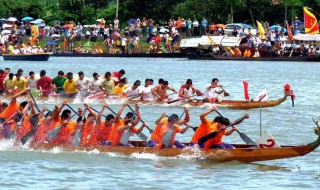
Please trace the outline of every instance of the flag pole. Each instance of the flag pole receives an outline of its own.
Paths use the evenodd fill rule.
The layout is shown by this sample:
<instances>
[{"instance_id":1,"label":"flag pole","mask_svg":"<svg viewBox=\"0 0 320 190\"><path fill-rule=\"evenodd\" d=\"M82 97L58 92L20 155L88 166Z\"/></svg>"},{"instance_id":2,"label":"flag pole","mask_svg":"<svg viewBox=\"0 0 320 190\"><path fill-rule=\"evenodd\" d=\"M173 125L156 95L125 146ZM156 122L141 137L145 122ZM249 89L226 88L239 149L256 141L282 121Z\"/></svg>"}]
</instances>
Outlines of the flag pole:
<instances>
[{"instance_id":1,"label":"flag pole","mask_svg":"<svg viewBox=\"0 0 320 190\"><path fill-rule=\"evenodd\" d=\"M118 20L118 12L119 4L119 0L117 0L116 5L116 17Z\"/></svg>"},{"instance_id":2,"label":"flag pole","mask_svg":"<svg viewBox=\"0 0 320 190\"><path fill-rule=\"evenodd\" d=\"M261 101L259 101L260 109L260 138L262 135L262 114Z\"/></svg>"}]
</instances>

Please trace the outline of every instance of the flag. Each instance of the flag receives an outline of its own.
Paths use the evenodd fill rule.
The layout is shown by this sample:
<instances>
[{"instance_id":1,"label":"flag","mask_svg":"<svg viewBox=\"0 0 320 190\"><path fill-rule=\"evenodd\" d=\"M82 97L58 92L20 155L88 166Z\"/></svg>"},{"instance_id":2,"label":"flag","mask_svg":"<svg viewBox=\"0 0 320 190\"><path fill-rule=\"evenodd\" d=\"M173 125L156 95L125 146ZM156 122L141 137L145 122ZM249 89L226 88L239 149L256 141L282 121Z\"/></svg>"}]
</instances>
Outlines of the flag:
<instances>
[{"instance_id":1,"label":"flag","mask_svg":"<svg viewBox=\"0 0 320 190\"><path fill-rule=\"evenodd\" d=\"M255 142L259 147L260 148L278 148L282 147L280 146L269 132L265 133L260 137L260 138L255 141Z\"/></svg>"},{"instance_id":2,"label":"flag","mask_svg":"<svg viewBox=\"0 0 320 190\"><path fill-rule=\"evenodd\" d=\"M303 7L304 12L304 16L305 32L307 34L318 34L319 32L319 25L318 25L316 17L308 10L312 10L311 9L307 7Z\"/></svg>"},{"instance_id":3,"label":"flag","mask_svg":"<svg viewBox=\"0 0 320 190\"><path fill-rule=\"evenodd\" d=\"M262 25L259 21L255 21L257 22L257 27L259 31L260 35L261 40L262 39L266 39L265 35L265 31Z\"/></svg>"},{"instance_id":4,"label":"flag","mask_svg":"<svg viewBox=\"0 0 320 190\"><path fill-rule=\"evenodd\" d=\"M293 39L293 34L291 29L287 21L286 22L287 30L288 36L291 42Z\"/></svg>"},{"instance_id":5,"label":"flag","mask_svg":"<svg viewBox=\"0 0 320 190\"><path fill-rule=\"evenodd\" d=\"M244 81L243 80L244 92L244 96L247 101L249 101L248 87L248 82Z\"/></svg>"},{"instance_id":6,"label":"flag","mask_svg":"<svg viewBox=\"0 0 320 190\"><path fill-rule=\"evenodd\" d=\"M255 101L263 101L268 99L268 94L266 89L265 89L261 91L255 99Z\"/></svg>"}]
</instances>

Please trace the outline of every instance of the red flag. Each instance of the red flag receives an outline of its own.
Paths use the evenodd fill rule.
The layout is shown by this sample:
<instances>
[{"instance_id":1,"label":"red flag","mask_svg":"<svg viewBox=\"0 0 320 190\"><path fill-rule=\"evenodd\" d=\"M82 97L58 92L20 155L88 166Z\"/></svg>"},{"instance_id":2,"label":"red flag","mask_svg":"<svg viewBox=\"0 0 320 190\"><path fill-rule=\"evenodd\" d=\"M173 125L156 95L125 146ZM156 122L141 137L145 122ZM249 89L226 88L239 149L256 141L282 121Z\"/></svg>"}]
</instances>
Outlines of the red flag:
<instances>
[{"instance_id":1,"label":"red flag","mask_svg":"<svg viewBox=\"0 0 320 190\"><path fill-rule=\"evenodd\" d=\"M304 7L303 8L304 12L305 26L305 33L308 34L318 34L319 32L319 25L318 25L316 17L308 10L312 10L310 8Z\"/></svg>"},{"instance_id":2,"label":"red flag","mask_svg":"<svg viewBox=\"0 0 320 190\"><path fill-rule=\"evenodd\" d=\"M248 87L248 82L244 81L243 80L244 90L244 95L246 100L249 101Z\"/></svg>"},{"instance_id":3,"label":"red flag","mask_svg":"<svg viewBox=\"0 0 320 190\"><path fill-rule=\"evenodd\" d=\"M287 30L288 36L291 42L293 39L293 34L291 29L287 21L286 20Z\"/></svg>"}]
</instances>

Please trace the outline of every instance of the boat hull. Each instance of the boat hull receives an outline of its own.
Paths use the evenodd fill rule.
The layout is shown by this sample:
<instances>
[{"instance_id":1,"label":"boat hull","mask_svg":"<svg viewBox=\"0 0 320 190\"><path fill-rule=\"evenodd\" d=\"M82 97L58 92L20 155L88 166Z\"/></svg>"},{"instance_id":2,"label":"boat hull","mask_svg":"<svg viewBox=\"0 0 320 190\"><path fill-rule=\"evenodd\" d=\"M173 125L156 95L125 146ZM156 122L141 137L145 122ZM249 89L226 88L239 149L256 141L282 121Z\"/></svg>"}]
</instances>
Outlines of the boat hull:
<instances>
[{"instance_id":1,"label":"boat hull","mask_svg":"<svg viewBox=\"0 0 320 190\"><path fill-rule=\"evenodd\" d=\"M72 145L59 145L47 143L42 144L31 147L37 150L51 150L55 148L59 148L63 151L90 151L97 150L102 153L110 152L114 153L118 153L126 155L130 155L136 153L143 153L152 154L164 157L194 156L198 159L210 160L220 162L236 161L245 162L253 162L264 161L288 158L303 156L311 152L317 148L320 143L319 137L315 142L307 145L295 146L283 146L280 148L262 148L250 147L250 145L233 145L237 148L233 149L209 149L207 152L206 150L193 147L185 148L164 148L162 149L146 147L145 148L146 142L138 141L130 141L135 147L115 146L84 146L76 147Z\"/></svg>"},{"instance_id":2,"label":"boat hull","mask_svg":"<svg viewBox=\"0 0 320 190\"><path fill-rule=\"evenodd\" d=\"M120 57L127 58L134 57L139 57L144 58L142 57L151 58L186 58L186 57L185 53L143 53L119 54L88 54L80 53L82 54L76 53L72 54L54 54L51 56L58 57Z\"/></svg>"},{"instance_id":3,"label":"boat hull","mask_svg":"<svg viewBox=\"0 0 320 190\"><path fill-rule=\"evenodd\" d=\"M313 62L319 62L320 60L320 56L302 56L284 57L260 57L256 58L250 57L251 58L243 57L224 56L220 55L201 55L193 54L189 54L187 55L188 59L199 60L226 60L245 61L294 61Z\"/></svg>"},{"instance_id":4,"label":"boat hull","mask_svg":"<svg viewBox=\"0 0 320 190\"><path fill-rule=\"evenodd\" d=\"M253 101L231 100L224 100L221 102L214 102L212 103L200 101L178 101L170 105L182 105L182 106L186 105L196 107L201 106L205 106L214 105L218 107L224 107L232 109L251 109L260 108L272 107L280 105L280 104L286 100L287 96L283 96L285 97L275 100L271 100L259 102L260 101ZM46 97L42 96L40 97L35 97L36 100L44 101L46 102L50 102L60 100L65 100L69 103L73 102L75 98L66 98L62 96L52 96ZM128 103L131 104L141 103L147 105L168 105L168 103L164 101L150 101L132 100L128 100ZM97 97L92 99L90 98L92 100L105 100L110 104L120 104L124 102L125 98L105 99L98 96ZM9 100L11 99L11 96L0 96L2 99ZM23 98L25 97L20 97Z\"/></svg>"},{"instance_id":5,"label":"boat hull","mask_svg":"<svg viewBox=\"0 0 320 190\"><path fill-rule=\"evenodd\" d=\"M48 61L51 55L52 54L48 54L44 53L45 54L20 54L22 55L18 54L19 55L11 54L4 54L2 55L4 60L7 61Z\"/></svg>"}]
</instances>

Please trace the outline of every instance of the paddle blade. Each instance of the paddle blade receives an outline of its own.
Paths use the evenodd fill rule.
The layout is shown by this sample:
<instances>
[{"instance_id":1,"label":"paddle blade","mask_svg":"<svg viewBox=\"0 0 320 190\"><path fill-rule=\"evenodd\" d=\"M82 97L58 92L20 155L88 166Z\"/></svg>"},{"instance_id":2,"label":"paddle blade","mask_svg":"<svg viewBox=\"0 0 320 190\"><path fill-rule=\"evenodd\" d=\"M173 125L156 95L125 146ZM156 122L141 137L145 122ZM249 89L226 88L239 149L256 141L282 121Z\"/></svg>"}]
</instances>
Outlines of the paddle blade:
<instances>
[{"instance_id":1,"label":"paddle blade","mask_svg":"<svg viewBox=\"0 0 320 190\"><path fill-rule=\"evenodd\" d=\"M80 126L76 131L74 137L72 144L75 146L80 146L82 133L81 130Z\"/></svg>"},{"instance_id":2,"label":"paddle blade","mask_svg":"<svg viewBox=\"0 0 320 190\"><path fill-rule=\"evenodd\" d=\"M152 134L154 130L153 130L148 127L146 128L148 129L150 134Z\"/></svg>"},{"instance_id":3,"label":"paddle blade","mask_svg":"<svg viewBox=\"0 0 320 190\"><path fill-rule=\"evenodd\" d=\"M225 92L224 91L224 95L225 97L230 96L229 93Z\"/></svg>"},{"instance_id":4,"label":"paddle blade","mask_svg":"<svg viewBox=\"0 0 320 190\"><path fill-rule=\"evenodd\" d=\"M165 133L163 138L162 143L166 146L164 147L168 147L169 146L174 134L174 133L173 129L171 129Z\"/></svg>"},{"instance_id":5,"label":"paddle blade","mask_svg":"<svg viewBox=\"0 0 320 190\"><path fill-rule=\"evenodd\" d=\"M23 136L20 140L23 146L30 138L32 138L33 137L37 130L37 128L33 128L35 129L31 129L27 134Z\"/></svg>"},{"instance_id":6,"label":"paddle blade","mask_svg":"<svg viewBox=\"0 0 320 190\"><path fill-rule=\"evenodd\" d=\"M144 134L141 132L136 134L138 135L137 136L143 141L147 141L148 137Z\"/></svg>"},{"instance_id":7,"label":"paddle blade","mask_svg":"<svg viewBox=\"0 0 320 190\"><path fill-rule=\"evenodd\" d=\"M62 128L62 126L59 127L52 130L47 134L46 139L48 142L51 142L57 135L61 130Z\"/></svg>"},{"instance_id":8,"label":"paddle blade","mask_svg":"<svg viewBox=\"0 0 320 190\"><path fill-rule=\"evenodd\" d=\"M238 132L241 138L246 144L251 145L256 145L256 143L250 138L245 134L241 132Z\"/></svg>"},{"instance_id":9,"label":"paddle blade","mask_svg":"<svg viewBox=\"0 0 320 190\"><path fill-rule=\"evenodd\" d=\"M204 143L208 140L215 137L216 135L217 137L218 132L213 132L203 137L198 139L198 144L200 145Z\"/></svg>"},{"instance_id":10,"label":"paddle blade","mask_svg":"<svg viewBox=\"0 0 320 190\"><path fill-rule=\"evenodd\" d=\"M194 132L199 128L197 127L192 127L192 128L194 131Z\"/></svg>"},{"instance_id":11,"label":"paddle blade","mask_svg":"<svg viewBox=\"0 0 320 190\"><path fill-rule=\"evenodd\" d=\"M120 140L120 141L123 145L127 145L130 137L131 135L131 130L129 129L127 129L123 134Z\"/></svg>"}]
</instances>

